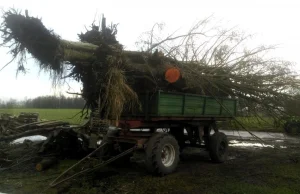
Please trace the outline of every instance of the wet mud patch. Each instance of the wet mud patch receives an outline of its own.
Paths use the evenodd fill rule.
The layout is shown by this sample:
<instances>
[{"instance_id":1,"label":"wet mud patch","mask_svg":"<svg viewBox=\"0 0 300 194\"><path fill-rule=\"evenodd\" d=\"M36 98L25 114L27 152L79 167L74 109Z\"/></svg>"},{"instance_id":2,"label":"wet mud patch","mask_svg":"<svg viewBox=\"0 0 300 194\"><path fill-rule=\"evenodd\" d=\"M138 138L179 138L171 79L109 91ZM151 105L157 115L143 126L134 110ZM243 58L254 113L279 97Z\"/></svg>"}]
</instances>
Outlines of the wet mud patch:
<instances>
[{"instance_id":1,"label":"wet mud patch","mask_svg":"<svg viewBox=\"0 0 300 194\"><path fill-rule=\"evenodd\" d=\"M129 165L121 166L110 166L88 175L81 176L56 188L47 190L43 193L202 193L206 194L233 193L288 193L299 193L300 189L300 157L299 140L294 138L280 139L264 139L265 145L271 146L253 146L259 144L258 140L250 139L242 139L238 137L229 137L230 144L228 156L228 160L222 164L216 164L211 162L208 154L204 149L189 148L184 151L181 157L181 161L176 172L170 175L162 177L156 177L147 173L141 160L133 160ZM56 167L40 173L34 172L17 174L17 172L11 173L8 172L0 174L0 192L11 193L40 193L36 191L44 191L50 182L60 173L75 162L63 161ZM280 148L280 146L285 146L285 148ZM234 143L239 145L232 146ZM250 146L242 146L246 144Z\"/></svg>"}]
</instances>

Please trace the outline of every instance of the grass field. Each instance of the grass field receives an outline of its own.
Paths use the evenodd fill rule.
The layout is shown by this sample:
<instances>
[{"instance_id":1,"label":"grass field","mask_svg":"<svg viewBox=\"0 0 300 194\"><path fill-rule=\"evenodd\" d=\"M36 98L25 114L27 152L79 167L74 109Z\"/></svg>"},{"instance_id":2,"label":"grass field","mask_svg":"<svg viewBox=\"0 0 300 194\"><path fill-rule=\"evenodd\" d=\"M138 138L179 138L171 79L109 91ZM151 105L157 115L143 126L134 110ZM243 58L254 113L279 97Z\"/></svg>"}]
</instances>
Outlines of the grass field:
<instances>
[{"instance_id":1,"label":"grass field","mask_svg":"<svg viewBox=\"0 0 300 194\"><path fill-rule=\"evenodd\" d=\"M80 117L81 114L76 114L78 113L82 110L80 109L0 109L0 113L7 113L15 115L17 115L21 112L34 112L39 113L40 119L53 120L60 120L69 122L72 124L79 124L82 120Z\"/></svg>"},{"instance_id":2,"label":"grass field","mask_svg":"<svg viewBox=\"0 0 300 194\"><path fill-rule=\"evenodd\" d=\"M72 124L78 124L83 120L80 118L80 114L76 114L82 110L80 109L0 109L0 113L8 113L12 114L17 115L21 112L35 112L39 113L41 119L52 120L61 120L69 122ZM237 117L237 120L248 130L255 131L276 132L283 132L283 130L282 126L278 127L274 127L274 120L270 118L256 119L258 118L252 117ZM226 129L239 130L243 130L243 128L237 122L233 120L227 125Z\"/></svg>"},{"instance_id":3,"label":"grass field","mask_svg":"<svg viewBox=\"0 0 300 194\"><path fill-rule=\"evenodd\" d=\"M243 128L244 128L251 131L255 131L274 132L283 132L283 123L277 126L274 125L274 119L266 117L265 118L247 117L237 117L236 120L232 120L229 124L227 128L230 129L237 130L243 130Z\"/></svg>"}]
</instances>

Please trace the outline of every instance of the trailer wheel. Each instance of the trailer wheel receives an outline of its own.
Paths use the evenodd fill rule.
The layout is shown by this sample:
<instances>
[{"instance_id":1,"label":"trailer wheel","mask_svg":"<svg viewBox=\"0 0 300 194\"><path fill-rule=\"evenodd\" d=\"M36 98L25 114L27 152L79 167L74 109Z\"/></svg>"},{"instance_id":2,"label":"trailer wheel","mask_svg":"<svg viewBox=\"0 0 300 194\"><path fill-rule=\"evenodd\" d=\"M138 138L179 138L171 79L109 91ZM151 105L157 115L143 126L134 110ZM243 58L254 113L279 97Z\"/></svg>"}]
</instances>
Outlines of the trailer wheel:
<instances>
[{"instance_id":1,"label":"trailer wheel","mask_svg":"<svg viewBox=\"0 0 300 194\"><path fill-rule=\"evenodd\" d=\"M147 144L146 153L146 162L147 170L154 174L162 176L174 172L177 167L179 160L179 146L176 140L172 135L165 133L155 133L149 140Z\"/></svg>"},{"instance_id":2,"label":"trailer wheel","mask_svg":"<svg viewBox=\"0 0 300 194\"><path fill-rule=\"evenodd\" d=\"M227 138L225 134L221 132L216 132L210 137L209 142L209 153L211 158L213 162L219 163L223 163L227 158L228 146L228 142Z\"/></svg>"}]
</instances>

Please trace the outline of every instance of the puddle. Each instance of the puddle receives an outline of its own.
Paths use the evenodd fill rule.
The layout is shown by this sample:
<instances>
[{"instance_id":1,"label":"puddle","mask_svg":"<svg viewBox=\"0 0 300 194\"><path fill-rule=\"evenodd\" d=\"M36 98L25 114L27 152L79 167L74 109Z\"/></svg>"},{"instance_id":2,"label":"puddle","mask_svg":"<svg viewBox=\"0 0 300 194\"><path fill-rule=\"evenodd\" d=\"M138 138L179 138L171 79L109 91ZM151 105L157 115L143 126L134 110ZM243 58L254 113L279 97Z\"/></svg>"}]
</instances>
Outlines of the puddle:
<instances>
[{"instance_id":1,"label":"puddle","mask_svg":"<svg viewBox=\"0 0 300 194\"><path fill-rule=\"evenodd\" d=\"M23 143L25 140L36 141L42 141L48 139L44 136L39 135L35 135L33 136L29 136L20 138L15 140L10 143L15 144Z\"/></svg>"},{"instance_id":2,"label":"puddle","mask_svg":"<svg viewBox=\"0 0 300 194\"><path fill-rule=\"evenodd\" d=\"M227 160L232 160L236 159L236 156L229 156L228 155Z\"/></svg>"},{"instance_id":3,"label":"puddle","mask_svg":"<svg viewBox=\"0 0 300 194\"><path fill-rule=\"evenodd\" d=\"M241 142L240 141L233 140L229 142L230 144L230 146L237 147L269 147L274 148L274 146L273 145L269 145L258 143Z\"/></svg>"},{"instance_id":4,"label":"puddle","mask_svg":"<svg viewBox=\"0 0 300 194\"><path fill-rule=\"evenodd\" d=\"M231 140L233 141L229 141L230 146L235 147L249 147L260 148L264 148L268 147L273 148L276 146L272 145L271 145L259 143L243 142L235 140ZM280 146L280 148L288 148L285 146Z\"/></svg>"},{"instance_id":5,"label":"puddle","mask_svg":"<svg viewBox=\"0 0 300 194\"><path fill-rule=\"evenodd\" d=\"M258 137L262 139L279 139L277 140L285 139L287 138L285 134L281 133L263 132L250 132L253 134ZM249 132L245 131L241 131L235 130L236 131L231 131L219 130L224 133L228 136L233 136L243 138L251 138L251 139L255 138Z\"/></svg>"},{"instance_id":6,"label":"puddle","mask_svg":"<svg viewBox=\"0 0 300 194\"><path fill-rule=\"evenodd\" d=\"M284 140L274 140L277 142L284 142Z\"/></svg>"}]
</instances>

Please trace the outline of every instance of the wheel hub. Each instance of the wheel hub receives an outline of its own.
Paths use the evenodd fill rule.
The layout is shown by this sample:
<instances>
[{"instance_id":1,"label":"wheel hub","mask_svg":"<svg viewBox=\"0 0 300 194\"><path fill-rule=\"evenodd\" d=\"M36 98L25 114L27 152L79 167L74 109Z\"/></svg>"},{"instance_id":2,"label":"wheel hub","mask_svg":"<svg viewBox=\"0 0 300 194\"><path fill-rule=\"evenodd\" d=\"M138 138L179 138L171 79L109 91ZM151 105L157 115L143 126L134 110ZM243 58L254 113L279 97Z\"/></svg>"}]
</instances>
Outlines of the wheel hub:
<instances>
[{"instance_id":1,"label":"wheel hub","mask_svg":"<svg viewBox=\"0 0 300 194\"><path fill-rule=\"evenodd\" d=\"M172 165L175 159L175 151L174 147L170 144L166 144L162 149L161 155L162 163L164 166L168 167Z\"/></svg>"}]
</instances>

